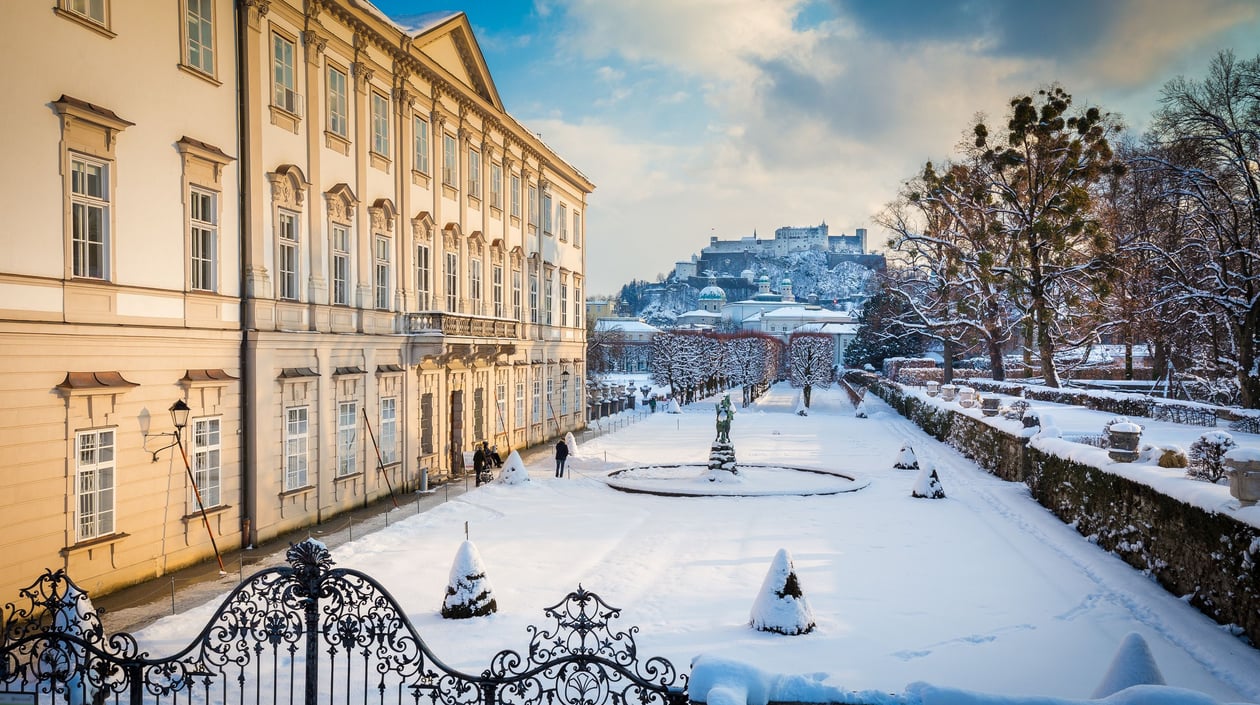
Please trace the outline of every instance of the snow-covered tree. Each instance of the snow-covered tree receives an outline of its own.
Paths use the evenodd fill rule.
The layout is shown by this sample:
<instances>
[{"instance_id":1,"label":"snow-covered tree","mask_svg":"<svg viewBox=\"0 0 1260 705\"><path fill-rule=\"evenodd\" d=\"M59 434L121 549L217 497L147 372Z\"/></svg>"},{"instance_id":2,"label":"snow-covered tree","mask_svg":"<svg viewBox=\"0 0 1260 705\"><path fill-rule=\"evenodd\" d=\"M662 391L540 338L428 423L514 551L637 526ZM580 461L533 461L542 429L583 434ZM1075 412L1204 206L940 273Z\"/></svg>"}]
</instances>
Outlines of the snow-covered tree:
<instances>
[{"instance_id":1,"label":"snow-covered tree","mask_svg":"<svg viewBox=\"0 0 1260 705\"><path fill-rule=\"evenodd\" d=\"M931 465L923 464L912 489L912 497L938 499L946 497L936 470Z\"/></svg>"},{"instance_id":2,"label":"snow-covered tree","mask_svg":"<svg viewBox=\"0 0 1260 705\"><path fill-rule=\"evenodd\" d=\"M497 604L481 558L474 544L466 540L460 545L450 571L448 585L441 612L442 617L449 619L461 619L488 615L497 611Z\"/></svg>"},{"instance_id":3,"label":"snow-covered tree","mask_svg":"<svg viewBox=\"0 0 1260 705\"><path fill-rule=\"evenodd\" d=\"M1188 453L1187 477L1215 483L1226 477L1225 454L1237 445L1232 436L1225 431L1210 431L1203 434L1191 444Z\"/></svg>"},{"instance_id":4,"label":"snow-covered tree","mask_svg":"<svg viewBox=\"0 0 1260 705\"><path fill-rule=\"evenodd\" d=\"M790 635L810 633L816 626L814 616L802 589L790 555L786 549L780 549L773 559L751 611L750 624L755 630Z\"/></svg>"},{"instance_id":5,"label":"snow-covered tree","mask_svg":"<svg viewBox=\"0 0 1260 705\"><path fill-rule=\"evenodd\" d=\"M878 286L873 295L865 304L859 317L859 326L856 336L845 349L844 362L847 367L860 368L867 364L879 369L887 357L915 357L925 350L925 339L917 333L907 331L897 322L912 313L902 297L891 292L895 284L889 276L881 276L877 281Z\"/></svg>"},{"instance_id":6,"label":"snow-covered tree","mask_svg":"<svg viewBox=\"0 0 1260 705\"><path fill-rule=\"evenodd\" d=\"M813 333L800 333L791 335L788 345L788 369L789 379L792 387L802 389L805 406L809 407L813 386L828 389L833 379L834 357L834 340L831 336Z\"/></svg>"}]
</instances>

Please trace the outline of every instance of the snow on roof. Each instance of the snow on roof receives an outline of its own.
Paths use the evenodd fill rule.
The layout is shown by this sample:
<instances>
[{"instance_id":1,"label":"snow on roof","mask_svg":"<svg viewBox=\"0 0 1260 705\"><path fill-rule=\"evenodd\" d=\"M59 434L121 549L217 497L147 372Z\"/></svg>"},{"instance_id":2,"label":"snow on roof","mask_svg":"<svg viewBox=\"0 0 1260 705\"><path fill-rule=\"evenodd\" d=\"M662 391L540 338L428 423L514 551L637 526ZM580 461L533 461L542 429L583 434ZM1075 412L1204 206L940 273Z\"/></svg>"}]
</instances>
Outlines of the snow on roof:
<instances>
[{"instance_id":1,"label":"snow on roof","mask_svg":"<svg viewBox=\"0 0 1260 705\"><path fill-rule=\"evenodd\" d=\"M785 306L765 312L765 317L782 318L805 318L818 320L827 319L843 319L848 322L851 318L848 313L819 308L808 308L804 306Z\"/></svg>"},{"instance_id":2,"label":"snow on roof","mask_svg":"<svg viewBox=\"0 0 1260 705\"><path fill-rule=\"evenodd\" d=\"M679 314L679 317L715 318L716 319L721 317L721 314L697 309Z\"/></svg>"},{"instance_id":3,"label":"snow on roof","mask_svg":"<svg viewBox=\"0 0 1260 705\"><path fill-rule=\"evenodd\" d=\"M350 4L368 12L392 25L400 31L411 36L418 36L462 13L458 11L437 11L392 17L376 7L367 0L350 0Z\"/></svg>"},{"instance_id":4,"label":"snow on roof","mask_svg":"<svg viewBox=\"0 0 1260 705\"><path fill-rule=\"evenodd\" d=\"M814 332L833 335L856 335L860 325L856 323L820 322L812 322L806 323L796 328L794 332Z\"/></svg>"},{"instance_id":5,"label":"snow on roof","mask_svg":"<svg viewBox=\"0 0 1260 705\"><path fill-rule=\"evenodd\" d=\"M638 320L612 319L601 318L596 320L596 330L603 331L620 330L624 332L660 332L659 329L644 322Z\"/></svg>"}]
</instances>

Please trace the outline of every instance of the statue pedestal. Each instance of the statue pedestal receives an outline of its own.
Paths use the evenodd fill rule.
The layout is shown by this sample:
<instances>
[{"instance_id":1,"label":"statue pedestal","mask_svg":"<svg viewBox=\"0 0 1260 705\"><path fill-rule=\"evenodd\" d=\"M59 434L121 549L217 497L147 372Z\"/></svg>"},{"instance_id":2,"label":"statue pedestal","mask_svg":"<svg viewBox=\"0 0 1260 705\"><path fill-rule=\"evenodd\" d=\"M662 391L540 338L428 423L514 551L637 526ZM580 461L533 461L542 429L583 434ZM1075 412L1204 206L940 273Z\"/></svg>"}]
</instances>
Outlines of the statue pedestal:
<instances>
[{"instance_id":1,"label":"statue pedestal","mask_svg":"<svg viewBox=\"0 0 1260 705\"><path fill-rule=\"evenodd\" d=\"M713 480L713 474L719 471L724 471L734 475L738 475L734 445L728 442L716 441L712 444L708 464L710 479Z\"/></svg>"}]
</instances>

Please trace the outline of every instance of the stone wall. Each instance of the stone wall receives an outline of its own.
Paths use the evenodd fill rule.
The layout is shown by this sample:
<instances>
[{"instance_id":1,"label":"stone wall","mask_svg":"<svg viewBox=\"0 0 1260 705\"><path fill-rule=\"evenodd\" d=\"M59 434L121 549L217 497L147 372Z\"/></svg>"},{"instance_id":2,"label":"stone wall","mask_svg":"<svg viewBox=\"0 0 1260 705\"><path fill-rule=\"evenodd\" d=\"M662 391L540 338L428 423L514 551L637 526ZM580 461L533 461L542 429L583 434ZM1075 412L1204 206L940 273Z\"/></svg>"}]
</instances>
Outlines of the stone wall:
<instances>
[{"instance_id":1,"label":"stone wall","mask_svg":"<svg viewBox=\"0 0 1260 705\"><path fill-rule=\"evenodd\" d=\"M1260 529L1225 514L1214 513L1183 503L1135 481L1028 447L1026 440L998 429L968 415L929 404L917 397L903 394L899 386L869 378L862 381L902 415L919 425L924 431L960 451L982 467L1003 479L1026 482L1037 501L1088 539L1151 576L1174 595L1183 596L1206 615L1246 635L1254 644L1260 644Z\"/></svg>"}]
</instances>

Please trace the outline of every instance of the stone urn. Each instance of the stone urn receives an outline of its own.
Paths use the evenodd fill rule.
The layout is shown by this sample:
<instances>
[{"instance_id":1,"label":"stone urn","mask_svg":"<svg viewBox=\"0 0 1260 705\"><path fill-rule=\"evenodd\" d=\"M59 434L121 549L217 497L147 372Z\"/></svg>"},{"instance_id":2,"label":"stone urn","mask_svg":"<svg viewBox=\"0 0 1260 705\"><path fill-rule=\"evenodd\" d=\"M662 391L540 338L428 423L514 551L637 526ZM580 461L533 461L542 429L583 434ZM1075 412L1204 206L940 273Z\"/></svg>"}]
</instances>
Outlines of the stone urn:
<instances>
[{"instance_id":1,"label":"stone urn","mask_svg":"<svg viewBox=\"0 0 1260 705\"><path fill-rule=\"evenodd\" d=\"M941 397L943 401L949 402L954 400L958 392L958 386L951 384L945 384L940 387Z\"/></svg>"},{"instance_id":2,"label":"stone urn","mask_svg":"<svg viewBox=\"0 0 1260 705\"><path fill-rule=\"evenodd\" d=\"M1108 434L1110 438L1110 446L1108 450L1109 457L1116 462L1134 462L1139 455L1138 451L1141 433L1141 426L1128 422L1119 422L1108 426Z\"/></svg>"},{"instance_id":3,"label":"stone urn","mask_svg":"<svg viewBox=\"0 0 1260 705\"><path fill-rule=\"evenodd\" d=\"M937 396L941 390L941 386L940 382L934 381L926 381L926 392L928 396L933 397Z\"/></svg>"},{"instance_id":4,"label":"stone urn","mask_svg":"<svg viewBox=\"0 0 1260 705\"><path fill-rule=\"evenodd\" d=\"M983 415L987 417L992 417L997 416L1000 411L1001 397L992 395L988 395L981 398L981 410Z\"/></svg>"},{"instance_id":5,"label":"stone urn","mask_svg":"<svg viewBox=\"0 0 1260 705\"><path fill-rule=\"evenodd\" d=\"M1226 453L1223 460L1227 467L1226 473L1229 483L1230 494L1240 501L1242 507L1255 506L1260 500L1260 452L1253 449L1236 447Z\"/></svg>"},{"instance_id":6,"label":"stone urn","mask_svg":"<svg viewBox=\"0 0 1260 705\"><path fill-rule=\"evenodd\" d=\"M958 392L958 398L960 406L967 408L976 407L979 403L979 395L977 391L970 387L961 387Z\"/></svg>"}]
</instances>

